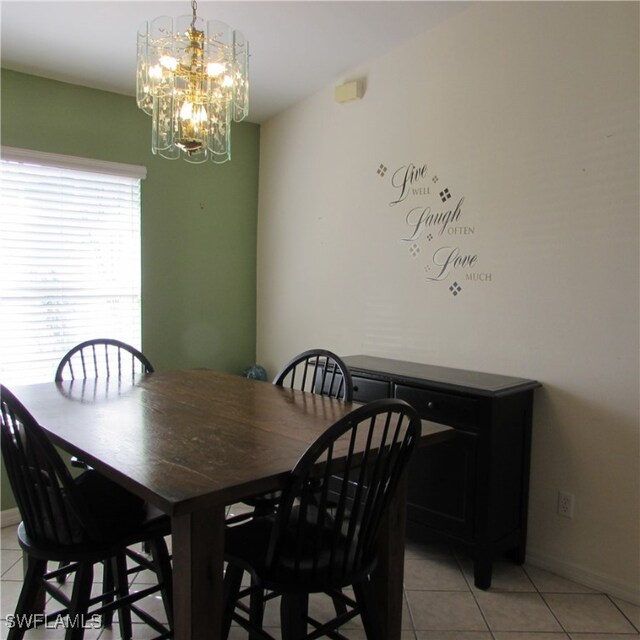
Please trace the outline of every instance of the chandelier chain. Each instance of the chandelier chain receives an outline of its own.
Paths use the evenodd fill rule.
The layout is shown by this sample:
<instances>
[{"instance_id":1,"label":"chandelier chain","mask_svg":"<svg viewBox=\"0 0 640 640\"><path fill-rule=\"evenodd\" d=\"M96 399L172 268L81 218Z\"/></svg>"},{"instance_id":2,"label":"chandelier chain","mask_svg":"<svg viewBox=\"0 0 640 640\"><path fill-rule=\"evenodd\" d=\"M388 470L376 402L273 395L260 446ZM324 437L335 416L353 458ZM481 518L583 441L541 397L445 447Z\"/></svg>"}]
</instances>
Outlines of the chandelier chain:
<instances>
[{"instance_id":1,"label":"chandelier chain","mask_svg":"<svg viewBox=\"0 0 640 640\"><path fill-rule=\"evenodd\" d=\"M196 0L191 0L192 16L191 29L195 31L196 16L197 4Z\"/></svg>"}]
</instances>

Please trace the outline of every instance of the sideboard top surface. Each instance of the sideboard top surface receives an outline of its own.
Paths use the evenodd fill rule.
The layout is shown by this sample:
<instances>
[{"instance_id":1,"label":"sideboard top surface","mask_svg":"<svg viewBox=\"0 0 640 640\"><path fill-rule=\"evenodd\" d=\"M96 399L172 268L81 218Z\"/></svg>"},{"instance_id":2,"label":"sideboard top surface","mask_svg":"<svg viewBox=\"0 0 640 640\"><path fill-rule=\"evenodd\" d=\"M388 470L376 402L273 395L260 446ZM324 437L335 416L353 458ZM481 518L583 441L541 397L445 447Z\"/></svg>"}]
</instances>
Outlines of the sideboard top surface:
<instances>
[{"instance_id":1,"label":"sideboard top surface","mask_svg":"<svg viewBox=\"0 0 640 640\"><path fill-rule=\"evenodd\" d=\"M539 382L533 380L496 374L466 370L364 355L355 355L342 358L354 375L360 372L368 374L374 377L393 377L396 383L403 382L421 385L428 381L431 386L448 390L471 391L477 394L491 396L502 396L534 389L541 386Z\"/></svg>"}]
</instances>

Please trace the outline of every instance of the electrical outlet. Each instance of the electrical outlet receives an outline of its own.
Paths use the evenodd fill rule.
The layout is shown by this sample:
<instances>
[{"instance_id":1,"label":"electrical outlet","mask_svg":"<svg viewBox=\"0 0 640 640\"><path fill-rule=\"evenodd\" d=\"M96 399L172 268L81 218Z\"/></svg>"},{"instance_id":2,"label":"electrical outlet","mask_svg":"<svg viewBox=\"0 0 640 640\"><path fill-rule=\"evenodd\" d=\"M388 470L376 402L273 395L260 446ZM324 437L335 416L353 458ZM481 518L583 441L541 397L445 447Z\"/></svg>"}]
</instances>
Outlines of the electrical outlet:
<instances>
[{"instance_id":1,"label":"electrical outlet","mask_svg":"<svg viewBox=\"0 0 640 640\"><path fill-rule=\"evenodd\" d=\"M568 492L560 491L558 493L557 507L557 511L558 515L568 518L573 518L574 514L574 495Z\"/></svg>"}]
</instances>

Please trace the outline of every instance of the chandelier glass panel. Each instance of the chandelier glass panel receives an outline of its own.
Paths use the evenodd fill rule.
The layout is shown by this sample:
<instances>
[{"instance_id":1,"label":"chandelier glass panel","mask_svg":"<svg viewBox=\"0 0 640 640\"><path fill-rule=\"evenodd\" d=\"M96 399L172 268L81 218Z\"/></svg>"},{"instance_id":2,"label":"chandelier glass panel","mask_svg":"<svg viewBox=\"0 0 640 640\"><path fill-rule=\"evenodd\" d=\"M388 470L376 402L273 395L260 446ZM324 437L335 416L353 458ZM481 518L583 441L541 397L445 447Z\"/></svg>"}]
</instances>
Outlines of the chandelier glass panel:
<instances>
[{"instance_id":1,"label":"chandelier glass panel","mask_svg":"<svg viewBox=\"0 0 640 640\"><path fill-rule=\"evenodd\" d=\"M181 16L175 19L163 16L144 24L138 33L137 62L137 105L152 118L152 152L168 159L183 158L190 163L200 163L210 160L216 163L224 163L231 158L231 121L240 122L248 115L248 68L249 56L248 43L240 32L219 21L205 21L196 16L196 2L192 1L192 16Z\"/></svg>"}]
</instances>

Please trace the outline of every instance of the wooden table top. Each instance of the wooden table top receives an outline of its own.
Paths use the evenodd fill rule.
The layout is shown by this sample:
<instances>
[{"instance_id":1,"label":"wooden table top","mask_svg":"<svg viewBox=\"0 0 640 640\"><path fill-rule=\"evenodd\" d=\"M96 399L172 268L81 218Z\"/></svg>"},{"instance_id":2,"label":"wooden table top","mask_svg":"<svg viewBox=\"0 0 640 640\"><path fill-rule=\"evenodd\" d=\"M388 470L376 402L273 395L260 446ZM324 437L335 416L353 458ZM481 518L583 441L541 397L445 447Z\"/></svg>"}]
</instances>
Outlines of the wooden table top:
<instances>
[{"instance_id":1,"label":"wooden table top","mask_svg":"<svg viewBox=\"0 0 640 640\"><path fill-rule=\"evenodd\" d=\"M181 370L140 375L133 384L110 379L80 380L15 387L13 391L58 445L112 478L169 514L192 510L213 504L229 504L255 493L276 488L311 443L332 424L353 409L353 405L321 396L277 387L271 384L208 370Z\"/></svg>"}]
</instances>

